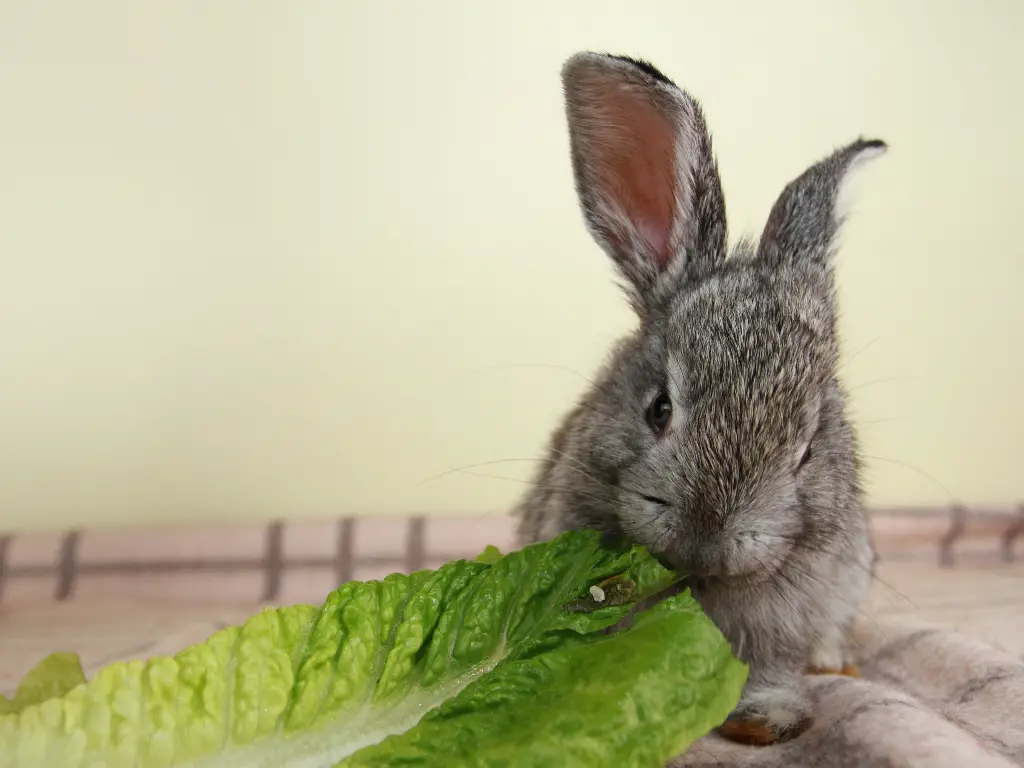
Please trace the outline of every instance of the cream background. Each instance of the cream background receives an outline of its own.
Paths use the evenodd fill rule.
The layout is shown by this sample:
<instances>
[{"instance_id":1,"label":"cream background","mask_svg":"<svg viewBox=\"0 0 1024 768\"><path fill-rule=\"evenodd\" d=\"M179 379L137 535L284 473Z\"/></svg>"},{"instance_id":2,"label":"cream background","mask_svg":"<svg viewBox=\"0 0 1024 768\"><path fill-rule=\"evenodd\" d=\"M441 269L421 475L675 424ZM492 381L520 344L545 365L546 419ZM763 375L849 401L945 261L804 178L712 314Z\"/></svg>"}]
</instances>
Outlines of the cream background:
<instances>
[{"instance_id":1,"label":"cream background","mask_svg":"<svg viewBox=\"0 0 1024 768\"><path fill-rule=\"evenodd\" d=\"M0 528L245 516L501 511L522 489L516 482L456 474L422 483L452 466L537 456L544 438L631 317L611 278L611 269L583 229L571 184L558 74L562 60L577 49L609 49L648 57L703 101L716 139L734 234L759 228L782 185L831 148L862 133L887 138L893 149L862 173L840 263L847 366L869 464L869 492L876 504L1003 503L1024 496L1019 447L1023 424L1020 205L1024 198L1022 2L596 2L360 2L5 0L0 10ZM474 471L522 479L531 465L519 460Z\"/></svg>"}]
</instances>

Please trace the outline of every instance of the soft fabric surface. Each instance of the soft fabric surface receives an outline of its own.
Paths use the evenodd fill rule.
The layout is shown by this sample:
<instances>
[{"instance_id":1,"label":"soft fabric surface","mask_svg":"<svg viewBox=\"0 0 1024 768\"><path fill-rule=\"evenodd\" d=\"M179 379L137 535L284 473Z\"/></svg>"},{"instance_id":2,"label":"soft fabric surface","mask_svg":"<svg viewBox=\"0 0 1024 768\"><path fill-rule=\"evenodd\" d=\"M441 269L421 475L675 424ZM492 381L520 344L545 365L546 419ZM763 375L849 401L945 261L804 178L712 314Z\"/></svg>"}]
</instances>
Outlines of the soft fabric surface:
<instances>
[{"instance_id":1,"label":"soft fabric surface","mask_svg":"<svg viewBox=\"0 0 1024 768\"><path fill-rule=\"evenodd\" d=\"M721 767L738 768L835 768L909 766L933 768L1007 768L1024 765L1024 664L1021 659L939 625L865 622L858 633L862 656L860 678L826 676L810 678L816 709L815 721L806 733L787 743L762 748L738 746L712 734L699 741L688 753L671 764L673 768Z\"/></svg>"}]
</instances>

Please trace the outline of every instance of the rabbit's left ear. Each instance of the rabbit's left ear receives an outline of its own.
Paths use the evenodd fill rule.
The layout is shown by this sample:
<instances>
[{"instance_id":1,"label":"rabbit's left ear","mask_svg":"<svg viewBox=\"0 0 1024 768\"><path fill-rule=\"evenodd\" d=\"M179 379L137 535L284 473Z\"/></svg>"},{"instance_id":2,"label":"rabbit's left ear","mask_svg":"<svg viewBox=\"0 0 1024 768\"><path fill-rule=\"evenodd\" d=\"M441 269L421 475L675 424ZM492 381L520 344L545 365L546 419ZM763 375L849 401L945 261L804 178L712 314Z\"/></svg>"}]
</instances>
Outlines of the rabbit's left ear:
<instances>
[{"instance_id":1,"label":"rabbit's left ear","mask_svg":"<svg viewBox=\"0 0 1024 768\"><path fill-rule=\"evenodd\" d=\"M721 185L703 116L697 103L650 64L623 57L583 52L568 59L562 70L574 177L588 229L626 277L634 304L641 311L671 294L683 279L693 279L715 268L725 258L726 222Z\"/></svg>"},{"instance_id":2,"label":"rabbit's left ear","mask_svg":"<svg viewBox=\"0 0 1024 768\"><path fill-rule=\"evenodd\" d=\"M846 186L854 171L870 160L884 153L887 147L883 141L876 139L859 139L814 165L788 185L772 208L759 245L758 257L771 264L810 262L826 265L832 256L838 231L847 212Z\"/></svg>"}]
</instances>

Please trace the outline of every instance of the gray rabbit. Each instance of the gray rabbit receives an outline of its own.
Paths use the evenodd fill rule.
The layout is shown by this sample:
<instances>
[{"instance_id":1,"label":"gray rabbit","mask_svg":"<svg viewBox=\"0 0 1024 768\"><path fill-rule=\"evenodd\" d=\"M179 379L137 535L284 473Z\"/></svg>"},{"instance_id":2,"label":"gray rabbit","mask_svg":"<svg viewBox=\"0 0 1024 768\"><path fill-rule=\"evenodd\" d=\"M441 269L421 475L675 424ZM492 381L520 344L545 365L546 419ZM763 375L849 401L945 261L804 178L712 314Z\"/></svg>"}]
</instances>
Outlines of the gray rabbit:
<instances>
[{"instance_id":1,"label":"gray rabbit","mask_svg":"<svg viewBox=\"0 0 1024 768\"><path fill-rule=\"evenodd\" d=\"M593 385L555 433L539 475L517 509L521 544L546 539L568 529L593 528L643 544L689 576L688 586L751 670L741 703L719 731L729 739L764 745L799 736L812 719L804 672L855 674L848 632L872 580L874 555L862 502L857 448L837 370L836 310L832 258L843 213L843 187L853 169L886 149L882 140L858 140L817 163L786 187L772 209L760 241L737 244L727 259L726 207L710 139L699 105L650 64L631 58L581 52L567 61L562 72L575 181L587 228L618 267L640 323L637 330L619 343Z\"/></svg>"}]
</instances>

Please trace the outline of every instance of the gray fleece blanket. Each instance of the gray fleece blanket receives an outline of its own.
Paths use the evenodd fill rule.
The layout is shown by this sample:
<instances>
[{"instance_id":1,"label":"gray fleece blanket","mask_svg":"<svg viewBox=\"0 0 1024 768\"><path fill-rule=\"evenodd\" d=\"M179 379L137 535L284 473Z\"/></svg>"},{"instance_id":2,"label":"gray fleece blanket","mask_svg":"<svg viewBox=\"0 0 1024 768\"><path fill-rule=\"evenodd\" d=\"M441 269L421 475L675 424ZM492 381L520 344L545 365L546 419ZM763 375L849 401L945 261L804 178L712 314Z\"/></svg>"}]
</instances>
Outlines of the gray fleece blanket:
<instances>
[{"instance_id":1,"label":"gray fleece blanket","mask_svg":"<svg viewBox=\"0 0 1024 768\"><path fill-rule=\"evenodd\" d=\"M1007 768L1024 765L1024 662L974 639L933 625L880 625L858 628L857 640L861 650L860 678L825 676L809 678L816 706L814 723L803 735L789 742L768 747L746 747L727 742L717 735L708 735L669 765L673 768L832 768L918 766L930 768Z\"/></svg>"}]
</instances>

